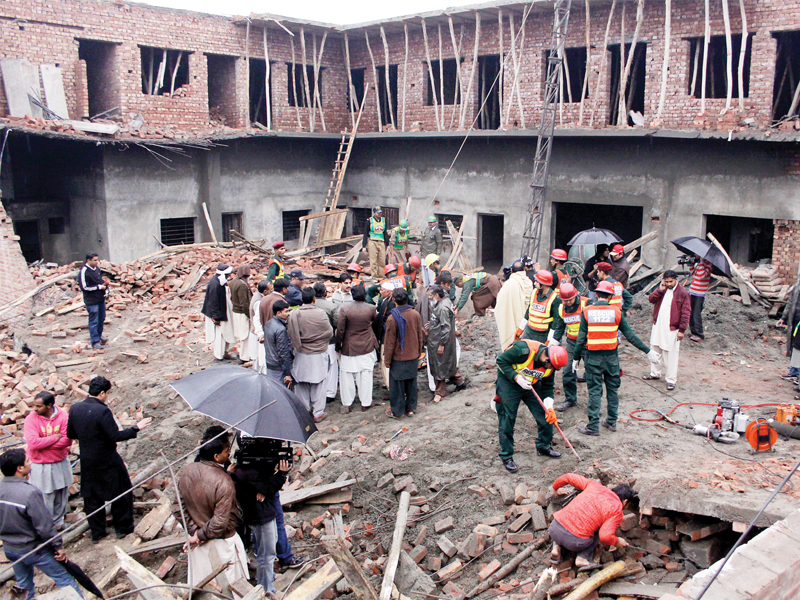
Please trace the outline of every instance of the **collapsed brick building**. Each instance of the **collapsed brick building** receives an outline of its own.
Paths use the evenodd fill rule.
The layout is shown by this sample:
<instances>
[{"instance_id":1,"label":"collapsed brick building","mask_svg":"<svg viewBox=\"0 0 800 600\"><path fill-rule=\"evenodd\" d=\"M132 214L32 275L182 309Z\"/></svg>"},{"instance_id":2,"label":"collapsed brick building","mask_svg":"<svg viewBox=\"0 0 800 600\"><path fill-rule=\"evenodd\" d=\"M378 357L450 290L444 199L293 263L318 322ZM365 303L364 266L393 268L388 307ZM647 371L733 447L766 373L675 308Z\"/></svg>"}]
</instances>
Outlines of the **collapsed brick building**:
<instances>
[{"instance_id":1,"label":"collapsed brick building","mask_svg":"<svg viewBox=\"0 0 800 600\"><path fill-rule=\"evenodd\" d=\"M363 113L339 202L350 209L346 234L360 233L372 205L383 205L391 223L411 197L411 225L422 223L429 212L464 225L468 254L487 268L496 268L519 255L553 19L553 2L494 2L358 25L338 26L268 15L229 18L126 2L9 0L0 6L4 87L0 91L0 127L9 132L2 165L3 200L27 259L74 260L93 249L113 260L133 259L166 244L210 240L203 203L217 232L239 231L249 238L297 240L301 216L321 210L342 129L351 128L363 103ZM708 16L701 1L573 1L541 252L565 244L576 231L594 225L611 228L628 241L654 230L659 236L642 249L648 264L667 266L675 261L670 239L713 232L741 265L771 259L785 279L794 279L798 260L798 82L800 78L800 1L711 0Z\"/></svg>"}]
</instances>

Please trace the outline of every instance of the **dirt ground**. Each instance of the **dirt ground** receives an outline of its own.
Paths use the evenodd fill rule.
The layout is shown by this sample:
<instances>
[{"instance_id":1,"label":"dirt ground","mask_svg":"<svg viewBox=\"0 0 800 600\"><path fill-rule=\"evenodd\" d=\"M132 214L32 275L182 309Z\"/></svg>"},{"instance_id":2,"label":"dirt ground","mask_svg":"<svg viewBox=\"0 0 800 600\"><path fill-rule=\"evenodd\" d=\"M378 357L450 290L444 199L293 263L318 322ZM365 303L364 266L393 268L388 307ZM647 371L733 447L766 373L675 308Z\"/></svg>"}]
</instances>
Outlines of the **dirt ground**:
<instances>
[{"instance_id":1,"label":"dirt ground","mask_svg":"<svg viewBox=\"0 0 800 600\"><path fill-rule=\"evenodd\" d=\"M503 513L506 508L496 490L502 485L525 483L535 498L549 498L548 487L561 473L574 472L609 483L633 482L644 503L697 514L713 514L729 521L748 521L800 453L798 441L779 441L775 453L751 455L745 441L722 447L675 425L634 420L629 414L639 408L654 408L666 412L681 403L709 403L715 406L680 406L671 417L688 424L711 422L718 401L726 397L747 404L791 402L796 392L778 376L787 370L783 336L761 306L748 307L714 294L707 299L704 317L707 334L705 343L683 342L677 389L667 393L663 382L645 382L640 378L648 371L647 357L625 342L620 351L623 374L618 432L587 438L576 431L586 419L586 385L579 384L579 407L559 415L561 427L583 460L578 462L556 433L553 445L564 454L560 460L540 458L535 451L536 424L528 412L521 408L516 429L516 460L521 470L511 476L498 458L497 419L491 408L499 347L494 317L470 317L466 310L458 320L462 350L460 372L470 379L470 387L433 405L423 370L419 379L421 405L415 417L391 420L384 415L389 395L376 377L374 408L343 415L338 401L329 405L330 417L322 423L308 445L328 462L315 473L327 484L344 474L359 479L344 517L360 560L376 555L376 544L389 548L397 504L392 488L376 489L376 482L387 473L412 476L420 495L430 497L440 490L405 533L407 542L415 539L424 525L430 530L423 543L431 556L440 556L432 524L452 515L456 528L446 534L455 544L463 540L482 519ZM193 413L169 386L172 381L212 365L213 357L203 342L201 326L189 333L187 345L175 346L173 340L158 335L139 343L127 334L150 322L156 309L199 314L200 304L196 297L193 303L179 300L157 308L144 302L110 319L106 332L110 340L100 362L66 369L89 376L102 374L115 384L110 405L115 414L153 416L153 424L134 440L118 446L132 474L143 468L162 451L171 461L192 449L211 420ZM133 540L106 540L95 546L85 537L67 547L72 558L97 580L115 563L114 546L129 547ZM296 553L313 559L325 551L304 525L326 512L328 506L306 505L287 511L287 524L298 530L292 540ZM54 341L30 333L51 328L54 323L45 315L16 326L16 336L36 352L45 354ZM465 591L478 582L477 571L495 557L505 564L512 556L498 545L468 566L454 582ZM646 297L638 295L628 319L641 338L648 342L652 312ZM787 514L800 496L800 480L788 494L780 494L765 518L773 521ZM542 553L536 553L511 577L523 583L545 568ZM407 461L389 458L387 440L401 428L407 428L391 443L409 451ZM180 564L165 580L177 583L185 574L185 555L173 551ZM86 317L76 312L56 319L68 326L85 326ZM168 553L138 557L154 571ZM124 579L119 576L107 590L118 593L128 588ZM774 408L764 407L751 410L755 416L774 416ZM468 489L471 485L489 490L485 497ZM556 403L564 399L558 376ZM146 354L146 361L122 353ZM80 509L80 501L74 496L71 505ZM46 589L49 579L36 578ZM75 338L89 337L83 328Z\"/></svg>"}]
</instances>

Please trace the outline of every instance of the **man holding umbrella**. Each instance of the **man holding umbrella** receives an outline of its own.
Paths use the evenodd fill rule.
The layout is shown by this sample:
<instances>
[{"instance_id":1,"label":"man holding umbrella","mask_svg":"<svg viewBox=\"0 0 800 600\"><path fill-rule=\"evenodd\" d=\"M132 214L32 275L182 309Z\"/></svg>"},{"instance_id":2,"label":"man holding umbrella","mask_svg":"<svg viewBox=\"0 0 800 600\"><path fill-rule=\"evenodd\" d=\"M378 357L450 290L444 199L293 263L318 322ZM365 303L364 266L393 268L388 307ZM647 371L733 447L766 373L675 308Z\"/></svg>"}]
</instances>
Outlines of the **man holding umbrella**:
<instances>
[{"instance_id":1,"label":"man holding umbrella","mask_svg":"<svg viewBox=\"0 0 800 600\"><path fill-rule=\"evenodd\" d=\"M689 288L689 292L691 308L690 327L691 334L690 339L694 342L700 342L704 341L704 335L702 317L702 312L705 298L710 282L712 266L710 262L704 259L697 254L694 254L696 261L691 273L691 282Z\"/></svg>"}]
</instances>

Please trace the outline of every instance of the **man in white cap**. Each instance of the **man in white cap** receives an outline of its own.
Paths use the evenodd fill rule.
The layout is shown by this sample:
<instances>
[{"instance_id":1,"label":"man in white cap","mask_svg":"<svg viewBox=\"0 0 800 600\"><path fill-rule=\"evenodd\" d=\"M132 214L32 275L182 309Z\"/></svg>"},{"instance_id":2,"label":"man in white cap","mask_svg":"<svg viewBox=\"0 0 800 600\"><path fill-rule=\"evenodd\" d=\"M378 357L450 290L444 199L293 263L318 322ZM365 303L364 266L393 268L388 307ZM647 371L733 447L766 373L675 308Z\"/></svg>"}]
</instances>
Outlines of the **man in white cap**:
<instances>
[{"instance_id":1,"label":"man in white cap","mask_svg":"<svg viewBox=\"0 0 800 600\"><path fill-rule=\"evenodd\" d=\"M226 264L220 263L217 268L215 275L208 282L204 303L201 312L206 316L205 329L206 343L213 344L213 352L216 362L232 358L227 352L230 346L235 344L236 340L233 329L232 305L226 277L232 272L232 268Z\"/></svg>"}]
</instances>

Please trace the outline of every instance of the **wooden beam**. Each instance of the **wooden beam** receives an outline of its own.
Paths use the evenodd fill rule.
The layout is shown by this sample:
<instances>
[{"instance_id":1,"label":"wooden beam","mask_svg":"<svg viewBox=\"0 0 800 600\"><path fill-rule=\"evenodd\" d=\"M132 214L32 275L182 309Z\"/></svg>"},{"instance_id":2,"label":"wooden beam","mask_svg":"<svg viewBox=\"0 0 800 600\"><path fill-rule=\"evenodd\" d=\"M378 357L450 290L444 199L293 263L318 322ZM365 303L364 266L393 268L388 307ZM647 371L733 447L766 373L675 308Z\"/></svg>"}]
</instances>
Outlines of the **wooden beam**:
<instances>
[{"instance_id":1,"label":"wooden beam","mask_svg":"<svg viewBox=\"0 0 800 600\"><path fill-rule=\"evenodd\" d=\"M664 54L662 64L661 83L658 106L656 117L660 118L662 114L666 97L666 93L668 77L670 44L671 40L671 0L665 0L665 14L664 37ZM690 89L690 94L694 91Z\"/></svg>"},{"instance_id":2,"label":"wooden beam","mask_svg":"<svg viewBox=\"0 0 800 600\"><path fill-rule=\"evenodd\" d=\"M135 590L139 590L139 595L146 600L175 600L177 597L170 593L168 587L162 587L164 582L118 547L114 547L121 567L126 573Z\"/></svg>"},{"instance_id":3,"label":"wooden beam","mask_svg":"<svg viewBox=\"0 0 800 600\"><path fill-rule=\"evenodd\" d=\"M308 499L318 497L341 489L357 483L357 479L349 479L344 481L323 485L315 486L308 488L303 488L288 492L281 492L280 499L282 506L286 506L304 501Z\"/></svg>"},{"instance_id":4,"label":"wooden beam","mask_svg":"<svg viewBox=\"0 0 800 600\"><path fill-rule=\"evenodd\" d=\"M390 121L391 125L397 130L397 124L395 118L392 99L390 80L390 71L389 48L383 25L381 26L380 31L384 51L385 67L385 82L387 98L387 103L389 111Z\"/></svg>"},{"instance_id":5,"label":"wooden beam","mask_svg":"<svg viewBox=\"0 0 800 600\"><path fill-rule=\"evenodd\" d=\"M404 22L404 32L405 48L403 72L402 95L401 120L401 131L405 131L406 97L408 66L409 42L408 25Z\"/></svg>"},{"instance_id":6,"label":"wooden beam","mask_svg":"<svg viewBox=\"0 0 800 600\"><path fill-rule=\"evenodd\" d=\"M710 9L709 4L710 0L704 0L705 17L704 34L704 41L703 62L701 82L701 108L700 113L701 115L705 113L706 101L706 91L708 68L708 55L711 32L710 23Z\"/></svg>"},{"instance_id":7,"label":"wooden beam","mask_svg":"<svg viewBox=\"0 0 800 600\"><path fill-rule=\"evenodd\" d=\"M604 73L606 68L607 58L609 53L608 48L611 27L617 0L612 0L606 27L603 43L601 50L601 60L596 83L594 97L589 124L590 129L593 125L595 116L597 110Z\"/></svg>"},{"instance_id":8,"label":"wooden beam","mask_svg":"<svg viewBox=\"0 0 800 600\"><path fill-rule=\"evenodd\" d=\"M343 38L343 42L348 82L349 109L351 118L351 131L355 129L355 110L356 96L352 78L348 34L344 31Z\"/></svg>"},{"instance_id":9,"label":"wooden beam","mask_svg":"<svg viewBox=\"0 0 800 600\"><path fill-rule=\"evenodd\" d=\"M427 31L425 19L423 17L421 21L423 34L428 71L431 90L434 107L436 124L437 124L437 130L441 131L441 125L439 117L439 108L437 100L437 93L431 61Z\"/></svg>"},{"instance_id":10,"label":"wooden beam","mask_svg":"<svg viewBox=\"0 0 800 600\"><path fill-rule=\"evenodd\" d=\"M463 83L461 73L461 62L460 58L461 52L460 42L457 44L452 16L448 15L448 25L455 59L458 88L458 92L461 104L461 108L460 113L463 114L464 94ZM463 117L460 117L459 124L459 129L463 128ZM453 117L455 114L457 105L454 103ZM451 129L452 127L452 120L451 122Z\"/></svg>"},{"instance_id":11,"label":"wooden beam","mask_svg":"<svg viewBox=\"0 0 800 600\"><path fill-rule=\"evenodd\" d=\"M344 208L330 209L332 210L302 216L298 218L301 223L305 221L312 220L318 218L330 216L335 214L346 213L350 209Z\"/></svg>"},{"instance_id":12,"label":"wooden beam","mask_svg":"<svg viewBox=\"0 0 800 600\"><path fill-rule=\"evenodd\" d=\"M324 547L335 563L350 585L357 600L378 600L377 595L360 565L348 549L343 539L339 537L331 537L329 538L323 538L322 542Z\"/></svg>"},{"instance_id":13,"label":"wooden beam","mask_svg":"<svg viewBox=\"0 0 800 600\"><path fill-rule=\"evenodd\" d=\"M211 220L210 216L206 202L202 202L202 207L207 225L209 229L213 244L217 244L218 243Z\"/></svg>"},{"instance_id":14,"label":"wooden beam","mask_svg":"<svg viewBox=\"0 0 800 600\"><path fill-rule=\"evenodd\" d=\"M499 95L498 100L500 114L501 128L503 124L502 119L502 113L504 105L505 60L504 51L503 17L503 13L502 9L498 9L498 41L500 61L499 67L498 88Z\"/></svg>"},{"instance_id":15,"label":"wooden beam","mask_svg":"<svg viewBox=\"0 0 800 600\"><path fill-rule=\"evenodd\" d=\"M618 111L617 126L621 128L627 127L628 119L627 108L628 104L625 96L625 92L629 78L634 57L636 54L636 49L644 17L644 0L638 0L637 9L636 22L631 45L631 50L624 67L624 72L620 82L619 106ZM623 33L621 45L621 55L624 55L624 35Z\"/></svg>"},{"instance_id":16,"label":"wooden beam","mask_svg":"<svg viewBox=\"0 0 800 600\"><path fill-rule=\"evenodd\" d=\"M315 572L310 578L306 580L292 592L284 596L282 600L316 600L335 585L343 576L342 572L338 568L334 560L329 560L323 567Z\"/></svg>"},{"instance_id":17,"label":"wooden beam","mask_svg":"<svg viewBox=\"0 0 800 600\"><path fill-rule=\"evenodd\" d=\"M732 38L728 0L722 0L722 7L726 46L726 104L723 113L731 108L733 88L733 69L732 46ZM742 44L747 40L743 39ZM740 96L742 95L740 91Z\"/></svg>"},{"instance_id":18,"label":"wooden beam","mask_svg":"<svg viewBox=\"0 0 800 600\"><path fill-rule=\"evenodd\" d=\"M128 553L130 555L134 555L146 552L170 549L185 544L186 540L185 534L180 533L168 537L156 539L150 542L143 543L130 549Z\"/></svg>"},{"instance_id":19,"label":"wooden beam","mask_svg":"<svg viewBox=\"0 0 800 600\"><path fill-rule=\"evenodd\" d=\"M631 242L623 247L623 252L626 254L637 248L638 248L645 244L658 238L658 231L651 231L643 236Z\"/></svg>"},{"instance_id":20,"label":"wooden beam","mask_svg":"<svg viewBox=\"0 0 800 600\"><path fill-rule=\"evenodd\" d=\"M545 535L532 543L524 550L516 555L512 560L487 579L473 588L466 594L466 598L471 598L491 588L498 582L517 569L521 563L531 556L549 540L549 536Z\"/></svg>"},{"instance_id":21,"label":"wooden beam","mask_svg":"<svg viewBox=\"0 0 800 600\"><path fill-rule=\"evenodd\" d=\"M407 523L410 493L404 490L401 494L399 502L395 527L393 535L392 544L385 567L383 580L380 593L380 600L390 600L394 580L402 547L403 539Z\"/></svg>"},{"instance_id":22,"label":"wooden beam","mask_svg":"<svg viewBox=\"0 0 800 600\"><path fill-rule=\"evenodd\" d=\"M441 129L444 130L445 126L445 105L446 107L444 88L444 79L443 56L443 44L441 28L441 23L437 23L438 41L438 53L440 81L439 79L440 87L441 109L440 113L441 117Z\"/></svg>"},{"instance_id":23,"label":"wooden beam","mask_svg":"<svg viewBox=\"0 0 800 600\"><path fill-rule=\"evenodd\" d=\"M464 129L465 125L465 120L467 108L472 105L471 100L472 89L478 62L478 58L481 20L480 13L475 11L475 36L473 54L473 63L470 72L467 88L466 97L462 96L461 101L461 110L459 124L459 129Z\"/></svg>"},{"instance_id":24,"label":"wooden beam","mask_svg":"<svg viewBox=\"0 0 800 600\"><path fill-rule=\"evenodd\" d=\"M321 63L327 36L327 31L324 31L318 56L316 50L316 34L313 38L314 54L314 79L315 83L314 90L314 96L316 104L319 110L319 114L323 131L327 131L321 99L320 86L320 77Z\"/></svg>"},{"instance_id":25,"label":"wooden beam","mask_svg":"<svg viewBox=\"0 0 800 600\"><path fill-rule=\"evenodd\" d=\"M586 44L586 58L584 82L582 86L579 110L579 128L583 125L585 99L589 85L589 79L591 71L591 41L590 0L585 0L585 22Z\"/></svg>"},{"instance_id":26,"label":"wooden beam","mask_svg":"<svg viewBox=\"0 0 800 600\"><path fill-rule=\"evenodd\" d=\"M266 72L265 77L265 89L266 107L267 127L268 131L272 129L271 101L270 86L271 67L270 65L267 34L267 28L263 27L263 40Z\"/></svg>"},{"instance_id":27,"label":"wooden beam","mask_svg":"<svg viewBox=\"0 0 800 600\"><path fill-rule=\"evenodd\" d=\"M378 133L382 131L382 120L380 102L379 85L379 81L376 64L370 43L367 30L365 28L364 32L366 44L372 67L373 79L375 84L376 94L376 101L378 125L377 129Z\"/></svg>"},{"instance_id":28,"label":"wooden beam","mask_svg":"<svg viewBox=\"0 0 800 600\"><path fill-rule=\"evenodd\" d=\"M297 70L294 37L290 36L290 42L292 57L291 81L293 94L294 104L298 127L299 129L303 129L299 106L299 99L297 94L296 75L296 68Z\"/></svg>"},{"instance_id":29,"label":"wooden beam","mask_svg":"<svg viewBox=\"0 0 800 600\"><path fill-rule=\"evenodd\" d=\"M249 92L250 70L249 58L250 58L249 46L251 21L247 17L245 47L245 63L246 67L245 76L248 86L248 107L246 111L246 128L251 128L250 115L250 103ZM152 75L152 61L151 63L151 77ZM151 89L151 94L153 93Z\"/></svg>"},{"instance_id":30,"label":"wooden beam","mask_svg":"<svg viewBox=\"0 0 800 600\"><path fill-rule=\"evenodd\" d=\"M739 0L740 15L742 26L742 34L738 66L738 71L739 109L744 111L744 67L747 45L749 40L746 11L744 4L744 0Z\"/></svg>"},{"instance_id":31,"label":"wooden beam","mask_svg":"<svg viewBox=\"0 0 800 600\"><path fill-rule=\"evenodd\" d=\"M300 29L301 45L302 73L304 89L305 106L308 112L309 126L311 132L314 132L315 126L313 118L313 112L312 108L313 100L311 96L307 68L306 45L304 29L301 25Z\"/></svg>"},{"instance_id":32,"label":"wooden beam","mask_svg":"<svg viewBox=\"0 0 800 600\"><path fill-rule=\"evenodd\" d=\"M627 566L624 561L616 561L586 580L568 595L564 600L581 600L587 597L590 593L604 584L620 576Z\"/></svg>"}]
</instances>

